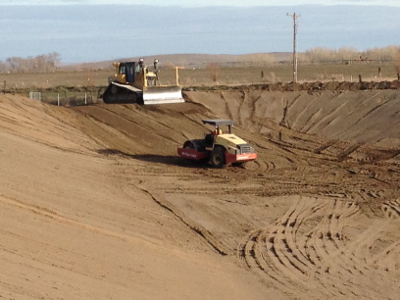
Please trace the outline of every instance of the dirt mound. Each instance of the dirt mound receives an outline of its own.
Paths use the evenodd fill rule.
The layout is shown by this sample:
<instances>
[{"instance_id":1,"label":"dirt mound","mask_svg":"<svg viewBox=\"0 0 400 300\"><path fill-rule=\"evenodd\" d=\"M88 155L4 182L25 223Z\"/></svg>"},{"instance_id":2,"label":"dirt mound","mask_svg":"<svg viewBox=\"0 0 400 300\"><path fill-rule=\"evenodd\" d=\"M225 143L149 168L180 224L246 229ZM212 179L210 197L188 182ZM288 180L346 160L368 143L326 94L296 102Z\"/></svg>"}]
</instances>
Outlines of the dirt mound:
<instances>
[{"instance_id":1,"label":"dirt mound","mask_svg":"<svg viewBox=\"0 0 400 300\"><path fill-rule=\"evenodd\" d=\"M228 86L220 85L212 87L190 87L183 89L186 91L209 91L244 90L251 89L255 90L287 92L294 91L348 91L371 90L396 90L400 88L400 80L395 80L393 81L360 81L352 82L342 81L312 82L292 83L281 82L265 84L240 85L234 86Z\"/></svg>"},{"instance_id":2,"label":"dirt mound","mask_svg":"<svg viewBox=\"0 0 400 300\"><path fill-rule=\"evenodd\" d=\"M398 118L400 94L395 90L332 91L308 88L304 91L285 92L253 87L243 87L223 90L185 91L188 103L155 106L121 105L96 105L67 108L50 106L18 96L0 95L1 172L0 177L0 247L3 265L0 271L0 298L38 299L42 298L105 299L113 298L168 299L265 299L266 295L275 299L318 299L326 297L338 299L397 299L400 284L399 247L400 203L398 196L400 139ZM176 156L176 149L187 139L198 138L209 131L200 120L213 117L230 118L236 121L235 132L253 145L260 157L242 168L211 169L207 164L192 164Z\"/></svg>"},{"instance_id":3,"label":"dirt mound","mask_svg":"<svg viewBox=\"0 0 400 300\"><path fill-rule=\"evenodd\" d=\"M283 130L288 129L303 133L314 135L330 139L347 140L363 143L382 143L390 147L398 147L399 129L398 116L400 112L400 95L397 90L336 91L300 92L274 92L257 89L244 88L240 90L197 92L186 92L192 101L203 104L211 109L220 117L234 119L241 128L257 133L265 134L267 133L276 134ZM384 142L390 139L394 144Z\"/></svg>"}]
</instances>

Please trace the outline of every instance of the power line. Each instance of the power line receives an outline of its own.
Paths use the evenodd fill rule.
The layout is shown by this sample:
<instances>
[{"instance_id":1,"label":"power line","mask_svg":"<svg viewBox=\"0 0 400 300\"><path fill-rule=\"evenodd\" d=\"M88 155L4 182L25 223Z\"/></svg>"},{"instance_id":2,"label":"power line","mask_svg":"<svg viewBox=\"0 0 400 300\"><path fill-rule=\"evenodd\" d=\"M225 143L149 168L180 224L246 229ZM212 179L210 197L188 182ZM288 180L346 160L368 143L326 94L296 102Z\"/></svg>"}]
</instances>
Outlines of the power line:
<instances>
[{"instance_id":1,"label":"power line","mask_svg":"<svg viewBox=\"0 0 400 300\"><path fill-rule=\"evenodd\" d=\"M296 13L292 14L287 13L287 16L289 16L293 18L293 24L294 22L293 29L293 81L294 83L297 82L297 58L296 45L297 29L298 25L297 24L297 19L302 15L296 15Z\"/></svg>"}]
</instances>

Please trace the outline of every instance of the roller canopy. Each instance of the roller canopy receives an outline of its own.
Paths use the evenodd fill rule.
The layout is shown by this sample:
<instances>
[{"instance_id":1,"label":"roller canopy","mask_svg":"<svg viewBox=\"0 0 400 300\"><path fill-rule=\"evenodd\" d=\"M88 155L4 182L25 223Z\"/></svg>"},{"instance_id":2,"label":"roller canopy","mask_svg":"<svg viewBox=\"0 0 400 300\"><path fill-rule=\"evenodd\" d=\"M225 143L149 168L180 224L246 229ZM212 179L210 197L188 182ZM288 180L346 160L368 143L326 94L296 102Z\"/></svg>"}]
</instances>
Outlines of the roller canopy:
<instances>
[{"instance_id":1,"label":"roller canopy","mask_svg":"<svg viewBox=\"0 0 400 300\"><path fill-rule=\"evenodd\" d=\"M226 119L210 119L208 120L202 120L203 124L208 124L216 126L221 126L225 125L230 126L234 125L234 121Z\"/></svg>"}]
</instances>

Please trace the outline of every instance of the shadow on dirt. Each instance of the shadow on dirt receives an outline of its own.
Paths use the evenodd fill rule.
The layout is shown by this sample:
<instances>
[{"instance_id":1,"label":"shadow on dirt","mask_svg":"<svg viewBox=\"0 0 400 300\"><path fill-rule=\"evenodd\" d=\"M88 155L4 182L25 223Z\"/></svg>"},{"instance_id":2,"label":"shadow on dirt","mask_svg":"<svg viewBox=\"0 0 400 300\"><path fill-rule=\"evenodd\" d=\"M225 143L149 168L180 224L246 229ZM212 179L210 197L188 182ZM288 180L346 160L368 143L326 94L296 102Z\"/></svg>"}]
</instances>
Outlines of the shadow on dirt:
<instances>
[{"instance_id":1,"label":"shadow on dirt","mask_svg":"<svg viewBox=\"0 0 400 300\"><path fill-rule=\"evenodd\" d=\"M101 149L97 151L100 155L113 156L117 156L153 163L159 163L167 165L171 165L183 167L194 168L200 168L205 169L211 167L205 162L201 162L190 160L185 159L178 156L166 155L154 155L150 154L138 155L129 154L116 149Z\"/></svg>"}]
</instances>

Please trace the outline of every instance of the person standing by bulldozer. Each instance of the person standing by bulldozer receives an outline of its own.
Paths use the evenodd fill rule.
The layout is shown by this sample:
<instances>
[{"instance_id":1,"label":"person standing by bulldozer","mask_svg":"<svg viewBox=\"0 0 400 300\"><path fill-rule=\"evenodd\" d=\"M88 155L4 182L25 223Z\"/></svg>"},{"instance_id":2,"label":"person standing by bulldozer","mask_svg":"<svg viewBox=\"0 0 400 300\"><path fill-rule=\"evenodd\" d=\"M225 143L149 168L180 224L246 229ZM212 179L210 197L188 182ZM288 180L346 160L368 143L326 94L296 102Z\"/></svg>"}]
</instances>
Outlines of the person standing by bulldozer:
<instances>
[{"instance_id":1,"label":"person standing by bulldozer","mask_svg":"<svg viewBox=\"0 0 400 300\"><path fill-rule=\"evenodd\" d=\"M155 85L160 85L161 83L159 77L159 71L160 71L158 67L159 60L157 59L155 59L154 62L154 72L156 76L155 81Z\"/></svg>"},{"instance_id":2,"label":"person standing by bulldozer","mask_svg":"<svg viewBox=\"0 0 400 300\"><path fill-rule=\"evenodd\" d=\"M144 81L145 79L146 78L146 81L147 86L152 86L153 84L153 83L151 78L147 78L146 74L148 73L147 69L144 63L144 59L142 58L140 58L137 65L135 69L136 76L143 79L140 79Z\"/></svg>"},{"instance_id":3,"label":"person standing by bulldozer","mask_svg":"<svg viewBox=\"0 0 400 300\"><path fill-rule=\"evenodd\" d=\"M138 63L135 69L135 73L142 73L142 72L144 68L144 59L142 58L140 58Z\"/></svg>"}]
</instances>

